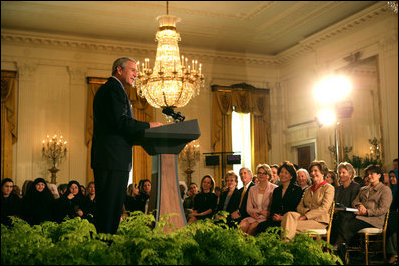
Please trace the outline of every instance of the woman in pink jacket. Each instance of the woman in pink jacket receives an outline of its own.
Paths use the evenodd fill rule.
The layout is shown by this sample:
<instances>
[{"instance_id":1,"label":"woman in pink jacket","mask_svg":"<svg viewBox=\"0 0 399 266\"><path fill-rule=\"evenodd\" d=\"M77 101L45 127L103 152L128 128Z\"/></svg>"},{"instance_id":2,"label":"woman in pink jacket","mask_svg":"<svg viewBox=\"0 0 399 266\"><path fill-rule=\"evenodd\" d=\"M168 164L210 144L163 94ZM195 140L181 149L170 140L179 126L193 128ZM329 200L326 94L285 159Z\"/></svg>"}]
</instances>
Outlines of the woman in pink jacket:
<instances>
[{"instance_id":1,"label":"woman in pink jacket","mask_svg":"<svg viewBox=\"0 0 399 266\"><path fill-rule=\"evenodd\" d=\"M240 224L240 227L242 231L251 235L255 235L257 227L260 222L266 221L268 216L269 218L272 195L275 188L277 188L277 185L271 183L270 180L272 176L272 171L269 165L265 164L259 164L256 169L257 176L260 183L252 187L249 191L248 199L247 204L247 211L250 216L242 220Z\"/></svg>"}]
</instances>

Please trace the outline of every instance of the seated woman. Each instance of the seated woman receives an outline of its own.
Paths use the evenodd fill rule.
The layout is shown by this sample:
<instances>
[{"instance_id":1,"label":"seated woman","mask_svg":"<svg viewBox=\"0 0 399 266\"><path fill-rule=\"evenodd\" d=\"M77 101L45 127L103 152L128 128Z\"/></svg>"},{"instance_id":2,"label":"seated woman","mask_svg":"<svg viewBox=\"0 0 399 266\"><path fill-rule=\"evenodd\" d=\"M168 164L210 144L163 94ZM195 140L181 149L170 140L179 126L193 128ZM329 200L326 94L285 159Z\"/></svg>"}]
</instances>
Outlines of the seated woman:
<instances>
[{"instance_id":1,"label":"seated woman","mask_svg":"<svg viewBox=\"0 0 399 266\"><path fill-rule=\"evenodd\" d=\"M86 216L89 221L93 223L94 223L95 209L96 202L95 197L95 185L94 181L92 181L88 183L86 191L87 191L87 196L86 194L87 202L87 214Z\"/></svg>"},{"instance_id":2,"label":"seated woman","mask_svg":"<svg viewBox=\"0 0 399 266\"><path fill-rule=\"evenodd\" d=\"M54 197L52 193L48 187L46 181L42 178L36 178L33 182L26 194L23 198L22 206L22 213L23 219L27 221L31 225L37 225L45 221L53 221L55 217L55 201Z\"/></svg>"},{"instance_id":3,"label":"seated woman","mask_svg":"<svg viewBox=\"0 0 399 266\"><path fill-rule=\"evenodd\" d=\"M383 173L380 167L375 165L369 165L365 170L368 176L369 182L370 184L361 188L355 199L352 203L352 207L356 208L359 210L353 214L356 216L348 216L337 225L338 234L336 244L341 252L341 256L345 253L346 244L351 242L351 241L358 231L364 228L371 227L382 228L384 223L385 217L390 207L392 200L392 194L390 188L379 181Z\"/></svg>"},{"instance_id":4,"label":"seated woman","mask_svg":"<svg viewBox=\"0 0 399 266\"><path fill-rule=\"evenodd\" d=\"M225 177L225 181L227 185L227 190L221 192L219 203L217 209L217 211L225 211L229 213L228 217L225 217L228 221L232 219L231 218L230 214L235 211L237 210L240 202L240 194L238 191L237 186L238 180L238 176L231 170L226 173Z\"/></svg>"},{"instance_id":5,"label":"seated woman","mask_svg":"<svg viewBox=\"0 0 399 266\"><path fill-rule=\"evenodd\" d=\"M357 183L353 181L354 175L355 177L356 172L352 165L347 162L341 162L338 166L338 170L339 178L341 185L335 189L335 194L334 201L335 199L335 204L339 206L342 205L346 207L351 207L354 200L358 194L361 186ZM337 230L337 225L341 223L341 220L346 219L345 216L354 216L354 212L342 211L336 209L333 220L334 220L332 227L331 242L334 243Z\"/></svg>"},{"instance_id":6,"label":"seated woman","mask_svg":"<svg viewBox=\"0 0 399 266\"><path fill-rule=\"evenodd\" d=\"M309 169L310 175L313 181L313 185L305 191L303 196L297 208L297 212L287 212L283 217L281 224L283 231L283 238L288 241L294 238L297 232L301 232L310 229L325 229L328 225L330 216L329 211L332 206L334 198L334 187L325 181L325 178L328 172L328 167L324 161L314 161L310 164Z\"/></svg>"},{"instance_id":7,"label":"seated woman","mask_svg":"<svg viewBox=\"0 0 399 266\"><path fill-rule=\"evenodd\" d=\"M212 216L217 207L217 201L218 197L214 192L215 182L213 178L209 175L205 175L201 180L201 184L200 193L197 194L194 199L194 206L193 211L189 215L189 219L188 223L191 223L200 220L213 217Z\"/></svg>"},{"instance_id":8,"label":"seated woman","mask_svg":"<svg viewBox=\"0 0 399 266\"><path fill-rule=\"evenodd\" d=\"M327 175L326 177L326 181L331 184L334 188L337 188L339 185L337 177L337 175L334 170L329 170Z\"/></svg>"},{"instance_id":9,"label":"seated woman","mask_svg":"<svg viewBox=\"0 0 399 266\"><path fill-rule=\"evenodd\" d=\"M260 223L257 228L256 233L265 232L268 227L279 226L280 228L283 215L289 211L295 211L301 199L303 194L302 190L299 186L295 185L296 177L297 179L296 172L294 165L288 161L286 161L279 167L278 172L279 177L280 181L280 186L273 191L272 201L270 211L270 217L265 221Z\"/></svg>"},{"instance_id":10,"label":"seated woman","mask_svg":"<svg viewBox=\"0 0 399 266\"><path fill-rule=\"evenodd\" d=\"M303 168L301 168L297 170L296 175L297 176L296 181L296 185L298 185L302 190L303 193L312 183L310 176L307 170Z\"/></svg>"},{"instance_id":11,"label":"seated woman","mask_svg":"<svg viewBox=\"0 0 399 266\"><path fill-rule=\"evenodd\" d=\"M265 164L259 164L256 169L257 175L259 180L259 184L252 187L249 191L247 205L247 211L250 216L244 219L240 223L240 227L242 231L251 235L255 235L258 224L264 221L266 221L270 214L270 208L272 196L274 190L278 186L268 181L272 178L272 171L269 165Z\"/></svg>"},{"instance_id":12,"label":"seated woman","mask_svg":"<svg viewBox=\"0 0 399 266\"><path fill-rule=\"evenodd\" d=\"M67 216L72 219L76 217L87 218L88 213L87 211L89 203L87 198L83 194L80 185L78 181L73 180L68 183L66 192L59 198L58 203L58 221L61 222Z\"/></svg>"},{"instance_id":13,"label":"seated woman","mask_svg":"<svg viewBox=\"0 0 399 266\"><path fill-rule=\"evenodd\" d=\"M21 203L21 199L15 194L13 193L14 183L12 179L8 178L4 178L1 182L1 223L5 225L10 226L12 222L10 216L20 216Z\"/></svg>"}]
</instances>

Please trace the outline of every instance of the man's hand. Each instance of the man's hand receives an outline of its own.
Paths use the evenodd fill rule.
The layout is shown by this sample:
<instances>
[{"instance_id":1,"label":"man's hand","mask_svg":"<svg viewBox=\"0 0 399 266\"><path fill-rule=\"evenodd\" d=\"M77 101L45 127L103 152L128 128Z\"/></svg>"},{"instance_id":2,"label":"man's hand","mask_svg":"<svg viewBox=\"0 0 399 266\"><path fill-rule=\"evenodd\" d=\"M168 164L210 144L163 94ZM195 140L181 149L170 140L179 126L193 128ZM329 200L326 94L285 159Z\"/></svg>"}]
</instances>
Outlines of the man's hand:
<instances>
[{"instance_id":1,"label":"man's hand","mask_svg":"<svg viewBox=\"0 0 399 266\"><path fill-rule=\"evenodd\" d=\"M160 122L149 122L150 126L150 128L162 126L164 125Z\"/></svg>"}]
</instances>

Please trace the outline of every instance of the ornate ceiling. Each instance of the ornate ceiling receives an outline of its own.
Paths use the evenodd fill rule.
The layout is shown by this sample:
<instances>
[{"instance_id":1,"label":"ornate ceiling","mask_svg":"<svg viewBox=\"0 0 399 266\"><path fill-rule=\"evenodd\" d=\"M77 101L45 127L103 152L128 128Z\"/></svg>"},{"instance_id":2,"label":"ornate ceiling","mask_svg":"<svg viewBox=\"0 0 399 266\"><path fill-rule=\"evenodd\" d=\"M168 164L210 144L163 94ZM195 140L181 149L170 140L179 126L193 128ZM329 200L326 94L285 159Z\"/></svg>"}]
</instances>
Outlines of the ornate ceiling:
<instances>
[{"instance_id":1,"label":"ornate ceiling","mask_svg":"<svg viewBox=\"0 0 399 266\"><path fill-rule=\"evenodd\" d=\"M279 54L294 46L313 35L352 16L380 1L169 1L169 14L178 16L182 21L176 25L182 37L181 46L224 52L232 52L270 56ZM166 1L1 1L1 29L11 30L32 31L39 33L47 33L80 37L118 41L146 45L153 45L155 50L155 35L158 24L155 17L166 14Z\"/></svg>"}]
</instances>

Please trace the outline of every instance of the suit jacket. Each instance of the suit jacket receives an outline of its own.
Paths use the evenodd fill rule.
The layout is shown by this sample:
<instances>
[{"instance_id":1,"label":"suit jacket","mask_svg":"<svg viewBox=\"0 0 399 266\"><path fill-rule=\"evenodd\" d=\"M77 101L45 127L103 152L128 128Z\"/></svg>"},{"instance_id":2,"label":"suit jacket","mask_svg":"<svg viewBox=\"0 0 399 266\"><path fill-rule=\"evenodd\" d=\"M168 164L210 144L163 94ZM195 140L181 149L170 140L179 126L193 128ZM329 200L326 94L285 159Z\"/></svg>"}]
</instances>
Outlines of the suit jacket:
<instances>
[{"instance_id":1,"label":"suit jacket","mask_svg":"<svg viewBox=\"0 0 399 266\"><path fill-rule=\"evenodd\" d=\"M148 122L143 122L135 120L129 100L125 91L120 82L115 77L110 77L106 83L102 85L94 96L93 107L93 124L94 122L91 156L91 168L96 169L115 170L130 171L132 164L132 146L135 140L139 138L143 135L145 129L150 127Z\"/></svg>"},{"instance_id":2,"label":"suit jacket","mask_svg":"<svg viewBox=\"0 0 399 266\"><path fill-rule=\"evenodd\" d=\"M355 199L352 203L352 206L355 207L360 204L364 205L368 212L367 216L363 216L357 215L356 218L364 221L378 228L382 228L384 223L385 216L389 209L392 201L392 194L391 189L387 186L381 183L380 183L373 187L370 185L360 188L359 193Z\"/></svg>"},{"instance_id":3,"label":"suit jacket","mask_svg":"<svg viewBox=\"0 0 399 266\"><path fill-rule=\"evenodd\" d=\"M226 211L230 213L231 213L237 210L240 202L240 198L241 194L237 188L235 188L227 205ZM223 191L220 196L220 198L218 206L217 211L219 211L223 210L224 206L228 193L228 191Z\"/></svg>"},{"instance_id":4,"label":"suit jacket","mask_svg":"<svg viewBox=\"0 0 399 266\"><path fill-rule=\"evenodd\" d=\"M335 190L333 186L327 183L313 192L310 186L305 192L297 208L297 212L301 214L306 216L308 220L313 220L324 223L329 223L329 217L330 219L329 211L332 205L334 198Z\"/></svg>"},{"instance_id":5,"label":"suit jacket","mask_svg":"<svg viewBox=\"0 0 399 266\"><path fill-rule=\"evenodd\" d=\"M248 195L251 187L255 185L252 181L251 181L245 194L241 205L239 208L239 212L242 219L243 218L250 216L249 215L247 211L247 205ZM239 189L239 194L241 200L241 196L244 190L244 187L243 187Z\"/></svg>"},{"instance_id":6,"label":"suit jacket","mask_svg":"<svg viewBox=\"0 0 399 266\"><path fill-rule=\"evenodd\" d=\"M270 217L271 217L275 214L283 215L287 212L292 211L296 211L298 205L302 197L303 193L302 189L298 186L292 183L290 183L284 195L284 198L282 195L282 189L283 189L282 185L281 185L273 191L272 201L270 209Z\"/></svg>"}]
</instances>

